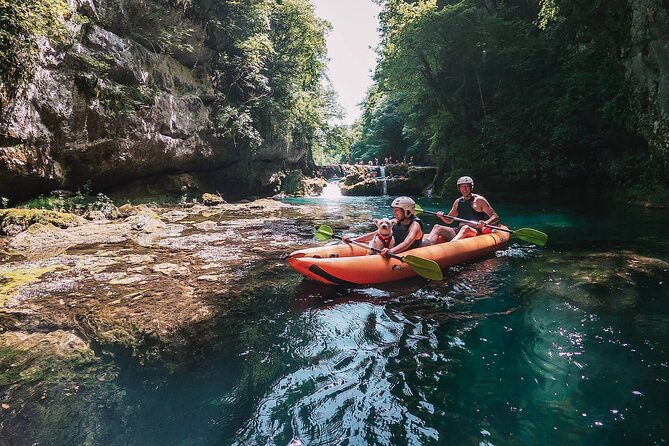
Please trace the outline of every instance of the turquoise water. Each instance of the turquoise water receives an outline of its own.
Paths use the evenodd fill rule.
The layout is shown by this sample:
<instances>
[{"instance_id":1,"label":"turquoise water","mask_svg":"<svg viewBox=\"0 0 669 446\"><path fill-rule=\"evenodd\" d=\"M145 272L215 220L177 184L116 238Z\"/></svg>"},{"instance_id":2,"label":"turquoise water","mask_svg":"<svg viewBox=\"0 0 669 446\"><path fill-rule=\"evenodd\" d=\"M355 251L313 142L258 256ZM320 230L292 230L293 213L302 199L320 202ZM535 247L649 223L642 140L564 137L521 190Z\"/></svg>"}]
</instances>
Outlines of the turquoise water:
<instances>
[{"instance_id":1,"label":"turquoise water","mask_svg":"<svg viewBox=\"0 0 669 446\"><path fill-rule=\"evenodd\" d=\"M98 418L105 421L97 432L74 432L67 443L83 444L88 437L94 444L163 445L286 445L296 435L307 445L404 445L447 444L514 445L537 444L666 444L669 439L669 270L669 244L665 239L668 211L633 208L579 209L539 202L521 203L501 199L492 203L508 227L531 227L549 234L549 244L543 249L514 239L508 249L488 258L446 270L444 282L427 282L419 278L375 288L338 289L303 279L282 262L264 266L273 284L256 288L233 317L220 320L220 341L204 354L197 355L170 371L119 362L115 403L100 401ZM304 227L304 243L314 223L350 224L350 232L370 231L369 218L388 214L389 197L298 200L325 207L326 219L294 223ZM449 205L429 200L418 202L427 210L448 210ZM78 426L76 420L62 421L64 429ZM429 227L436 221L426 215Z\"/></svg>"}]
</instances>

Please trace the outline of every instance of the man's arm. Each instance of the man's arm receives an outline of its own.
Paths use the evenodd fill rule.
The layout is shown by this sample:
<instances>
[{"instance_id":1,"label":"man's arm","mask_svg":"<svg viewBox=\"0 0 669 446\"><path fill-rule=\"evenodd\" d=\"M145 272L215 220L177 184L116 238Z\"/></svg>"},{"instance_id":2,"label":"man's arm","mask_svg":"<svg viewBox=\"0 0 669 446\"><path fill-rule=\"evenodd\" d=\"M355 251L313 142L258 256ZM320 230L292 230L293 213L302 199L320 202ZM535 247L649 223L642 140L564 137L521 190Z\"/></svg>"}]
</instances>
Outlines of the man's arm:
<instances>
[{"instance_id":1,"label":"man's arm","mask_svg":"<svg viewBox=\"0 0 669 446\"><path fill-rule=\"evenodd\" d=\"M451 209L448 213L447 215L458 217L457 206L458 199L456 199L453 204ZM449 224L453 222L453 220L448 218L442 211L438 212L437 211L437 215L444 223Z\"/></svg>"},{"instance_id":2,"label":"man's arm","mask_svg":"<svg viewBox=\"0 0 669 446\"><path fill-rule=\"evenodd\" d=\"M480 197L482 210L485 214L489 216L489 218L483 222L488 225L493 224L499 221L500 217L496 212L490 205L488 201L484 197Z\"/></svg>"}]
</instances>

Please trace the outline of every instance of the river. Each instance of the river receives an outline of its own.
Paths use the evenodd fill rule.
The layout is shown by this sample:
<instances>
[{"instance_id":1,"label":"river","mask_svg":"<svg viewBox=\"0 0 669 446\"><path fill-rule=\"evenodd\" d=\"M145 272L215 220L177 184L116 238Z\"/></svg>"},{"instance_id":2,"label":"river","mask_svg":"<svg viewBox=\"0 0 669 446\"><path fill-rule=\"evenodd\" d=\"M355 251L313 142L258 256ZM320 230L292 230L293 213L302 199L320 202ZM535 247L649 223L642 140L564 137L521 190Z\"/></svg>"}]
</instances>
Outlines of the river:
<instances>
[{"instance_id":1,"label":"river","mask_svg":"<svg viewBox=\"0 0 669 446\"><path fill-rule=\"evenodd\" d=\"M445 270L445 280L431 283L419 278L380 287L335 288L301 278L283 261L264 263L252 280L271 275L271 283L248 288L241 309L216 321L218 336L204 352L167 367L142 365L127 356L106 356L105 366L114 370L113 378L77 391L87 411L52 405L39 422L39 437L17 435L17 428L28 421L0 412L0 431L14 433L11 438L43 444L168 445L286 445L296 436L305 445L374 445L667 444L669 437L669 243L664 236L669 211L631 207L578 207L546 201L522 202L501 198L490 201L510 228L531 227L549 234L547 247L537 247L513 238L508 248L484 259ZM370 230L369 219L388 215L391 197L330 197L286 200L291 203L318 205L323 211L317 218L292 222L290 230L301 234L295 249L309 245L312 225L327 223L352 234ZM426 210L448 210L449 204L422 198L418 202ZM437 220L426 215L423 220L431 227ZM0 437L0 444L15 444Z\"/></svg>"}]
</instances>

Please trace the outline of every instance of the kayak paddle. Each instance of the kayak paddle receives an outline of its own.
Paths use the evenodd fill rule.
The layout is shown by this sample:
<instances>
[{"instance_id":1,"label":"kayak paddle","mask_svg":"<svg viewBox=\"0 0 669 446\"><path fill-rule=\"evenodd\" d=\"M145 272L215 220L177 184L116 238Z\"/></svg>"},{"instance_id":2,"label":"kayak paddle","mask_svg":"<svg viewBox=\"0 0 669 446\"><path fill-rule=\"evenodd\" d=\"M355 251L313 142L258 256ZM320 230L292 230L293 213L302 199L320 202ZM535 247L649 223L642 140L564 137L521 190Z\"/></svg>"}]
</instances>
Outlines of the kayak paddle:
<instances>
[{"instance_id":1,"label":"kayak paddle","mask_svg":"<svg viewBox=\"0 0 669 446\"><path fill-rule=\"evenodd\" d=\"M388 253L387 256L394 258L410 266L415 273L425 278L433 280L443 280L443 274L440 267L435 261L409 254L402 256L396 254ZM334 238L344 241L342 237L333 233L333 229L327 225L321 225L315 233L316 240L325 241ZM369 249L380 254L381 250L373 247L369 247L365 244L351 240L344 242Z\"/></svg>"},{"instance_id":2,"label":"kayak paddle","mask_svg":"<svg viewBox=\"0 0 669 446\"><path fill-rule=\"evenodd\" d=\"M512 234L516 236L520 239L544 247L548 240L547 234L532 228L522 228L515 230L508 229L497 226L486 224L485 226ZM452 216L444 215L444 217L460 222L470 224L468 225L476 226L478 222L475 222ZM437 215L437 213L435 212L423 210L417 203L415 206L416 214L423 213Z\"/></svg>"}]
</instances>

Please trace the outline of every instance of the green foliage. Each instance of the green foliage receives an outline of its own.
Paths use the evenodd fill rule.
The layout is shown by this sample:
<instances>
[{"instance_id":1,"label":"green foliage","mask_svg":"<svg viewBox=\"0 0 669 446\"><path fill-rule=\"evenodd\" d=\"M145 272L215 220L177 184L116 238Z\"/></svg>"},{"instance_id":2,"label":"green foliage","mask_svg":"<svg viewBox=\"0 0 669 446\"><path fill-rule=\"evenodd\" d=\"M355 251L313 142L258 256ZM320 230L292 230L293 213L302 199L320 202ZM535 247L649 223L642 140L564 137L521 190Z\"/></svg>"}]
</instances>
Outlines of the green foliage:
<instances>
[{"instance_id":1,"label":"green foliage","mask_svg":"<svg viewBox=\"0 0 669 446\"><path fill-rule=\"evenodd\" d=\"M37 42L40 37L48 37L56 42L64 40L67 35L67 31L62 22L70 13L66 0L0 0L0 112L32 78L39 55Z\"/></svg>"},{"instance_id":2,"label":"green foliage","mask_svg":"<svg viewBox=\"0 0 669 446\"><path fill-rule=\"evenodd\" d=\"M383 152L415 155L416 161L436 163L441 167L441 178L447 182L465 172L475 176L487 176L502 184L520 184L559 189L571 183L585 181L593 190L612 183L625 189L641 179L666 185L668 158L666 151L651 150L637 132L643 123L635 122L631 98L626 93L625 68L620 62L620 54L630 44L631 6L625 0L582 2L550 0L535 0L510 4L477 1L384 0L381 18L382 38L374 86L368 95L362 120L361 139L353 145L352 152L357 157L383 156ZM644 169L622 169L632 157Z\"/></svg>"},{"instance_id":3,"label":"green foliage","mask_svg":"<svg viewBox=\"0 0 669 446\"><path fill-rule=\"evenodd\" d=\"M270 121L283 121L283 126L296 144L313 145L320 133L326 132L327 120L332 114L330 93L324 89L321 83L326 67L325 63L327 54L325 37L329 24L315 17L312 4L305 0L285 0L276 4L270 17L270 31L269 35L273 51L268 61L269 85L274 94L260 103L260 108L266 115L268 111L277 110L277 104L283 112L270 114Z\"/></svg>"},{"instance_id":4,"label":"green foliage","mask_svg":"<svg viewBox=\"0 0 669 446\"><path fill-rule=\"evenodd\" d=\"M78 190L76 194L70 197L44 196L40 195L39 197L30 200L17 206L22 209L37 209L54 211L64 213L71 213L79 215L83 214L88 211L101 211L107 215L113 212L115 206L113 200L101 192L96 195L92 195L91 186L88 182L84 185L82 190Z\"/></svg>"},{"instance_id":5,"label":"green foliage","mask_svg":"<svg viewBox=\"0 0 669 446\"><path fill-rule=\"evenodd\" d=\"M555 0L539 0L540 8L538 16L539 20L539 29L546 29L548 23L557 19L559 11L559 7Z\"/></svg>"},{"instance_id":6,"label":"green foliage","mask_svg":"<svg viewBox=\"0 0 669 446\"><path fill-rule=\"evenodd\" d=\"M242 2L234 1L194 0L178 3L196 18L205 22L209 37L208 44L217 51L212 64L214 81L216 88L216 136L231 140L244 151L251 152L266 140L283 141L309 148L327 129L327 119L335 113L329 93L320 83L324 75L326 54L325 35L330 26L315 17L313 7L308 0L251 0Z\"/></svg>"},{"instance_id":7,"label":"green foliage","mask_svg":"<svg viewBox=\"0 0 669 446\"><path fill-rule=\"evenodd\" d=\"M96 77L91 76L79 78L79 85L83 85L86 80L85 87L90 89L85 91L98 97L100 104L106 108L111 116L114 117L121 115L130 115L137 112L148 111L153 106L155 97L158 93L158 89L153 85L146 84L134 85L124 85L109 81L103 88L99 88Z\"/></svg>"},{"instance_id":8,"label":"green foliage","mask_svg":"<svg viewBox=\"0 0 669 446\"><path fill-rule=\"evenodd\" d=\"M69 54L71 66L83 72L91 72L99 74L106 74L111 68L113 61L113 57L110 55L100 53L93 56L81 54Z\"/></svg>"},{"instance_id":9,"label":"green foliage","mask_svg":"<svg viewBox=\"0 0 669 446\"><path fill-rule=\"evenodd\" d=\"M409 143L404 134L404 123L398 110L402 101L399 95L384 94L373 88L368 94L367 105L362 117L362 129L360 137L353 145L351 151L351 160L365 162L371 159L378 158L382 160L386 157L391 156L395 159L400 159L406 154Z\"/></svg>"},{"instance_id":10,"label":"green foliage","mask_svg":"<svg viewBox=\"0 0 669 446\"><path fill-rule=\"evenodd\" d=\"M346 155L350 153L353 142L360 138L356 134L357 128L343 125L329 125L322 137L315 141L312 150L314 160L317 165L330 165L342 163L346 160Z\"/></svg>"}]
</instances>

